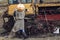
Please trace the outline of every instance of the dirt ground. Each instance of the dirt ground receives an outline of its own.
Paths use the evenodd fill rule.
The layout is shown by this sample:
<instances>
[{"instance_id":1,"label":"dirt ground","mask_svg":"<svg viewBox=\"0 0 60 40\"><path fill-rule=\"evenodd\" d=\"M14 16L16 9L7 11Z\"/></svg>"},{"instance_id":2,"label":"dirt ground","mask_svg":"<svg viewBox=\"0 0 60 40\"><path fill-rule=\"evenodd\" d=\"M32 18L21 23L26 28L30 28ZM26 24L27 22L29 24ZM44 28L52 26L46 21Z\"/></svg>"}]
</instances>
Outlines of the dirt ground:
<instances>
[{"instance_id":1,"label":"dirt ground","mask_svg":"<svg viewBox=\"0 0 60 40\"><path fill-rule=\"evenodd\" d=\"M30 37L26 39L20 38L9 38L1 37L0 35L0 40L60 40L60 36L56 36L50 37L41 38L37 37L38 38ZM2 25L3 23L3 21L0 17L0 34L3 30Z\"/></svg>"},{"instance_id":2,"label":"dirt ground","mask_svg":"<svg viewBox=\"0 0 60 40\"><path fill-rule=\"evenodd\" d=\"M54 36L56 37L52 37L40 38L29 38L25 39L21 38L8 38L0 37L0 40L60 40L60 36Z\"/></svg>"}]
</instances>

